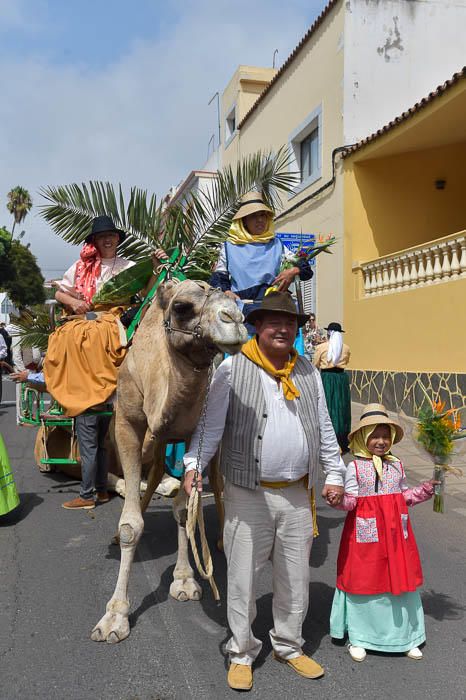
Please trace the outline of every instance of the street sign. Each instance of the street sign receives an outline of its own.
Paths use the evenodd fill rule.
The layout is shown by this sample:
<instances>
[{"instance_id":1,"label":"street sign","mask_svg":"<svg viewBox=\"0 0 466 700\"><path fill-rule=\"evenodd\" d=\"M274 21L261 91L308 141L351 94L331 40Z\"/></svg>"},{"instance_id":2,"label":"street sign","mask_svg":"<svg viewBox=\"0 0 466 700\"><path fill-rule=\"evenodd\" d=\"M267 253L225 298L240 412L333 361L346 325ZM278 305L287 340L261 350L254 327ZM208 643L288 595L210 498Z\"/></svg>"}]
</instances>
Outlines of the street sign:
<instances>
[{"instance_id":1,"label":"street sign","mask_svg":"<svg viewBox=\"0 0 466 700\"><path fill-rule=\"evenodd\" d=\"M293 252L297 252L300 247L310 248L314 247L316 237L314 234L306 233L295 233L279 232L275 234L282 242L285 246ZM315 264L315 257L310 262L311 266Z\"/></svg>"}]
</instances>

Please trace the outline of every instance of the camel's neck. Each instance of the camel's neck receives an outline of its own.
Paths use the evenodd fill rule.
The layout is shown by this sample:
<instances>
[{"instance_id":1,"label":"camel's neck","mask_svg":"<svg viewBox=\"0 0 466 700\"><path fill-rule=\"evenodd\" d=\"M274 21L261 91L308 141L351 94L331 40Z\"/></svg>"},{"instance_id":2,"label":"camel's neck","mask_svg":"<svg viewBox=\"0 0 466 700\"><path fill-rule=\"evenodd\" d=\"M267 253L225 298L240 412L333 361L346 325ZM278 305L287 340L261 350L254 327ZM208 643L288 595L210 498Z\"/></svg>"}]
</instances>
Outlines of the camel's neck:
<instances>
[{"instance_id":1,"label":"camel's neck","mask_svg":"<svg viewBox=\"0 0 466 700\"><path fill-rule=\"evenodd\" d=\"M152 308L136 334L134 346L131 350L135 355L138 374L143 388L145 410L152 433L170 434L170 437L183 439L191 433L196 425L203 405L209 374L208 367L200 369L171 345L170 339L162 325L163 313L159 308Z\"/></svg>"}]
</instances>

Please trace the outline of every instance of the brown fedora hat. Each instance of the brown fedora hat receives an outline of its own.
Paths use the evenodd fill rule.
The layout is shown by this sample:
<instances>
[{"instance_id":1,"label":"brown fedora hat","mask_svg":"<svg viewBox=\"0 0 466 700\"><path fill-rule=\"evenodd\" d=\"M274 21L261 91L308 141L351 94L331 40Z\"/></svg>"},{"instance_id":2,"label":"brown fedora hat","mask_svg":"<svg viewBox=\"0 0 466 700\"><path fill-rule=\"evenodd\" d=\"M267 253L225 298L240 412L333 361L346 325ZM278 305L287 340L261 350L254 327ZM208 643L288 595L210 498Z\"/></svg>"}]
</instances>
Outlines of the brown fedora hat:
<instances>
[{"instance_id":1,"label":"brown fedora hat","mask_svg":"<svg viewBox=\"0 0 466 700\"><path fill-rule=\"evenodd\" d=\"M263 211L273 216L274 215L274 211L264 203L262 196L258 191L251 191L242 197L239 207L232 220L237 220L254 213Z\"/></svg>"},{"instance_id":2,"label":"brown fedora hat","mask_svg":"<svg viewBox=\"0 0 466 700\"><path fill-rule=\"evenodd\" d=\"M393 425L396 432L394 444L399 442L403 438L404 432L400 425L399 425L389 417L388 413L384 405L376 403L372 403L365 406L362 412L359 422L348 436L348 440L350 441L355 433L361 428L369 426L375 426L381 424Z\"/></svg>"},{"instance_id":3,"label":"brown fedora hat","mask_svg":"<svg viewBox=\"0 0 466 700\"><path fill-rule=\"evenodd\" d=\"M298 327L302 327L309 318L308 314L299 314L290 292L272 292L263 298L260 307L255 309L248 314L244 320L248 323L253 324L267 313L283 313L292 315L297 319Z\"/></svg>"}]
</instances>

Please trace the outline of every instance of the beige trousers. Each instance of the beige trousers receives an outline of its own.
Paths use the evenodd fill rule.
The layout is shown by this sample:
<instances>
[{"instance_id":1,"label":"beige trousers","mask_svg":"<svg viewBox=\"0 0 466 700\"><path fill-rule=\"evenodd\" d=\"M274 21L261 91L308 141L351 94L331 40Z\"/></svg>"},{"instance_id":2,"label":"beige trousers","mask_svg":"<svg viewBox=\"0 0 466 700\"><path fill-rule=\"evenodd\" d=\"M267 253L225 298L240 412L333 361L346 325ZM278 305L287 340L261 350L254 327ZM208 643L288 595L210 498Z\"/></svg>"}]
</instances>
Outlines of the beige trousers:
<instances>
[{"instance_id":1,"label":"beige trousers","mask_svg":"<svg viewBox=\"0 0 466 700\"><path fill-rule=\"evenodd\" d=\"M302 652L302 626L308 609L310 572L309 559L313 539L312 518L308 492L302 482L282 489L276 489L259 487L255 491L234 485L226 481L224 493L225 514L224 545L227 562L227 616L232 635L226 646L232 663L252 664L260 652L262 644L253 634L251 626L256 616L256 588L259 572L270 558L273 568L273 612L274 628L269 632L275 654L287 659L299 656Z\"/></svg>"}]
</instances>

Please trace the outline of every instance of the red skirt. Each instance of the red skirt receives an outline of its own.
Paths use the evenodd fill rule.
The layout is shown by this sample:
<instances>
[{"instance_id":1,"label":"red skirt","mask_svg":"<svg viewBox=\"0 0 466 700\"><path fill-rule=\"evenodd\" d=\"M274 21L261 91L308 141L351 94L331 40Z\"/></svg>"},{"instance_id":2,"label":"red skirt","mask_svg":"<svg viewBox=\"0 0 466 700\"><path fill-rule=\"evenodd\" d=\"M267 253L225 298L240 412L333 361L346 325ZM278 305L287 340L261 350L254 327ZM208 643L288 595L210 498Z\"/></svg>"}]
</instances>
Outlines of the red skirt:
<instances>
[{"instance_id":1,"label":"red skirt","mask_svg":"<svg viewBox=\"0 0 466 700\"><path fill-rule=\"evenodd\" d=\"M416 590L422 583L422 570L417 547L409 518L407 506L401 493L387 495L358 497L357 507L348 513L342 534L337 565L337 588L350 594L371 595L389 593L396 595Z\"/></svg>"}]
</instances>

